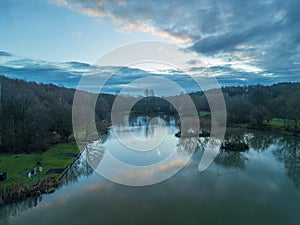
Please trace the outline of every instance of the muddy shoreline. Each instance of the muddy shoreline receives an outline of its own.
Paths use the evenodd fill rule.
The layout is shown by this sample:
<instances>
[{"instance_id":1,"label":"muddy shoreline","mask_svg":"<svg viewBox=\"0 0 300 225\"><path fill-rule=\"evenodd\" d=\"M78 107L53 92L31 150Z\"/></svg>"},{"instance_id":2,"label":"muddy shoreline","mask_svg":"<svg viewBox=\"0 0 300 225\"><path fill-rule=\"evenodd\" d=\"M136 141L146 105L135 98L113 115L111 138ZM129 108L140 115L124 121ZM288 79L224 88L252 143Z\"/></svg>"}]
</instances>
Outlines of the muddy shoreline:
<instances>
[{"instance_id":1,"label":"muddy shoreline","mask_svg":"<svg viewBox=\"0 0 300 225\"><path fill-rule=\"evenodd\" d=\"M49 177L33 185L24 187L15 186L11 186L6 188L3 191L4 193L0 200L0 205L14 203L25 199L31 197L36 197L42 194L54 192L57 187L60 183L59 179L54 177Z\"/></svg>"}]
</instances>

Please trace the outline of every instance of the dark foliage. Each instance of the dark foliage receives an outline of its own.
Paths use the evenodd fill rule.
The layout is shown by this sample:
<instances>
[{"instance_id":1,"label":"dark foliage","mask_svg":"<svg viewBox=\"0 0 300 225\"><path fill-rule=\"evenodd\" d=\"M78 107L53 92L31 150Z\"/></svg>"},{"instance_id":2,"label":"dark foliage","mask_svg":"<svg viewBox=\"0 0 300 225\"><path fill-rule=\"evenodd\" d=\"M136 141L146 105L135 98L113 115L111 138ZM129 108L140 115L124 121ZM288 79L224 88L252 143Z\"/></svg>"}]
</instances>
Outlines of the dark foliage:
<instances>
[{"instance_id":1,"label":"dark foliage","mask_svg":"<svg viewBox=\"0 0 300 225\"><path fill-rule=\"evenodd\" d=\"M73 131L72 126L72 106L75 90L56 86L51 84L38 84L34 82L26 82L21 80L9 79L1 75L0 78L0 152L19 153L23 153L40 152L46 150L49 146L58 142L68 142ZM108 117L114 97L113 95L100 95L97 105L102 107L97 107L96 117L96 121L100 123Z\"/></svg>"},{"instance_id":2,"label":"dark foliage","mask_svg":"<svg viewBox=\"0 0 300 225\"><path fill-rule=\"evenodd\" d=\"M17 152L29 153L37 151L44 151L51 145L57 142L67 142L73 132L72 123L72 106L75 90L56 86L51 84L38 84L34 82L27 82L20 80L9 79L0 75L0 152L19 153ZM285 123L285 129L295 131L299 131L300 110L300 83L281 83L276 85L268 86L257 85L241 87L228 87L222 88L226 103L228 118L228 122L236 124L246 123L259 128L265 126L264 122L272 118L276 117L284 119ZM137 102L130 111L135 113L147 115L155 114L176 115L178 111L170 102L177 102L181 110L185 109L183 94L177 96L161 98L156 97L153 90L145 90L145 96L139 96ZM111 119L110 114L112 106L116 96L108 94L100 94L97 99L95 111L95 118L97 129L102 134L106 132ZM208 102L203 92L188 94L193 101L195 106L198 111L210 111ZM90 133L90 121L82 121L81 127L87 138ZM89 99L89 95L96 95L92 93L85 93L82 100L86 103L89 103L84 99ZM136 101L136 98L131 96L118 96L131 101ZM81 111L85 114L85 109Z\"/></svg>"}]
</instances>

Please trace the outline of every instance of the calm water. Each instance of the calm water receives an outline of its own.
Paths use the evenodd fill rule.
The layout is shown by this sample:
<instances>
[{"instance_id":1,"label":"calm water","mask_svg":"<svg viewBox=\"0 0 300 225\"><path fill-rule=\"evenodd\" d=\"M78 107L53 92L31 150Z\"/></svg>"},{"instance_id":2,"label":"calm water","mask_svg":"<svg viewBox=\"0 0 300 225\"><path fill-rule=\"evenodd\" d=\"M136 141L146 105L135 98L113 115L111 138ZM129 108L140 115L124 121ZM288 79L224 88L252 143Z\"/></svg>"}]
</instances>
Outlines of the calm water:
<instances>
[{"instance_id":1,"label":"calm water","mask_svg":"<svg viewBox=\"0 0 300 225\"><path fill-rule=\"evenodd\" d=\"M86 152L76 162L63 179L63 183L53 194L45 195L1 208L0 213L1 218L0 224L39 225L53 225L68 224L72 225L121 224L241 224L282 224L289 225L300 224L300 140L295 138L259 132L247 131L244 136L245 141L250 145L250 151L242 153L230 152L220 153L212 165L205 172L198 172L198 166L207 138L199 138L197 149L188 164L174 176L163 182L153 185L141 187L133 187L116 184L105 179L96 173L85 161L91 152ZM169 118L164 136L165 141L161 144L159 153L157 150L148 152L145 157L132 153L123 145L118 142L114 132L100 140L103 150L95 163L99 166L104 163L107 152L124 161L137 165L146 165L167 157L175 149L182 144L187 152L189 148L189 142L182 143L173 135L177 130L174 120ZM142 138L146 138L156 133L162 132L159 126L145 126L147 119L140 117L131 121L131 129L123 129L121 133L126 136L130 130Z\"/></svg>"}]
</instances>

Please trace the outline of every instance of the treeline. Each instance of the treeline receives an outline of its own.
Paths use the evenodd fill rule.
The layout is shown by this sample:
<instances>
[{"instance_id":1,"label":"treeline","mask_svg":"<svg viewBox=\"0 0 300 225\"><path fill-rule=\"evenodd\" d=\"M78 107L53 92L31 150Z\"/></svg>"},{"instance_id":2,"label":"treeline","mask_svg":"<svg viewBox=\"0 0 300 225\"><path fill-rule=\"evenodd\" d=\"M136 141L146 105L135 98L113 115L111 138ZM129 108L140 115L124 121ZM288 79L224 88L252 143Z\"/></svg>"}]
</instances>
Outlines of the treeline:
<instances>
[{"instance_id":1,"label":"treeline","mask_svg":"<svg viewBox=\"0 0 300 225\"><path fill-rule=\"evenodd\" d=\"M234 123L249 123L254 126L260 127L264 126L264 121L269 121L274 118L281 118L284 122L284 128L287 130L298 131L299 127L300 113L300 83L281 83L270 86L255 85L246 87L227 88L223 88L223 92L225 96L229 122Z\"/></svg>"},{"instance_id":2,"label":"treeline","mask_svg":"<svg viewBox=\"0 0 300 225\"><path fill-rule=\"evenodd\" d=\"M269 86L257 85L232 87L223 87L222 90L225 100L227 113L228 123L231 124L247 124L253 127L262 128L269 124L267 123L275 118L280 118L283 122L283 128L290 131L299 131L300 111L300 83L280 83ZM204 93L191 93L191 97L195 103L198 111L210 111L209 106Z\"/></svg>"},{"instance_id":3,"label":"treeline","mask_svg":"<svg viewBox=\"0 0 300 225\"><path fill-rule=\"evenodd\" d=\"M141 115L157 114L161 114L176 115L177 113L176 109L175 108L170 102L165 99L159 97L153 96L149 96L145 98L143 98L134 105L132 109L132 112Z\"/></svg>"},{"instance_id":4,"label":"treeline","mask_svg":"<svg viewBox=\"0 0 300 225\"><path fill-rule=\"evenodd\" d=\"M50 146L58 142L68 142L73 132L72 119L72 107L75 90L56 86L51 84L38 84L34 82L26 82L22 80L10 79L0 75L0 152L16 153L21 152L28 153L38 151L44 151ZM246 124L260 128L265 126L266 121L276 118L281 118L284 122L284 129L299 132L300 110L300 83L281 83L276 85L268 86L257 85L238 87L226 87L222 88L226 103L228 119L228 123L235 124ZM140 114L161 114L176 115L178 110L169 102L176 102L177 106L184 110L185 106L185 99L183 94L177 96L167 97L164 99L156 97L154 91L145 90L144 96L140 96L138 100L134 97L130 96L118 96L130 101L137 102L131 110L135 113ZM100 94L97 99L96 109L83 108L82 113L89 110L95 110L95 120L98 131L105 132L109 126L111 109L116 96L108 94ZM198 112L203 111L210 112L210 107L203 92L189 94ZM90 121L80 121L79 126L79 135L87 137L91 134ZM96 95L91 93L84 93L82 100L84 105L92 105L90 95ZM207 94L213 93L215 90L210 90Z\"/></svg>"},{"instance_id":5,"label":"treeline","mask_svg":"<svg viewBox=\"0 0 300 225\"><path fill-rule=\"evenodd\" d=\"M10 79L0 75L0 152L18 153L22 152L27 153L38 151L40 152L46 150L50 146L58 142L68 142L72 133L72 106L75 90L56 86L51 84L38 84L34 82L26 82L22 80ZM102 95L97 104L96 121L99 123L108 117L114 99L114 95Z\"/></svg>"},{"instance_id":6,"label":"treeline","mask_svg":"<svg viewBox=\"0 0 300 225\"><path fill-rule=\"evenodd\" d=\"M260 129L264 128L268 121L274 118L280 118L283 122L283 128L290 131L299 131L300 111L300 83L280 83L269 86L258 85L229 87L223 87L222 90L225 100L227 115L227 122L230 124L248 124L248 126L255 127ZM142 113L145 112L149 113L162 112L170 114L176 114L176 110L167 100L175 102L182 100L182 95L168 97L164 100L157 97L153 94L143 99L136 104L133 109L136 112ZM202 111L209 112L210 108L206 96L207 95L213 95L216 90L208 90L205 95L203 92L198 92L189 94L198 112ZM184 107L184 100L182 104Z\"/></svg>"}]
</instances>

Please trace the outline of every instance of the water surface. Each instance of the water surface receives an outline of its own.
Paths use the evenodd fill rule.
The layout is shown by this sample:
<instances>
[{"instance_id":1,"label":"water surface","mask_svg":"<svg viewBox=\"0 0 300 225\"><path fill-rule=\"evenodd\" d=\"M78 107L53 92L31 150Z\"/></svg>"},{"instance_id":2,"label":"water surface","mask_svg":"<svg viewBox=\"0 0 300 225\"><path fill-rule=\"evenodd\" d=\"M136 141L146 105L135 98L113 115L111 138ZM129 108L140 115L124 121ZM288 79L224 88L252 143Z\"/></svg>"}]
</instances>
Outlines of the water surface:
<instances>
[{"instance_id":1,"label":"water surface","mask_svg":"<svg viewBox=\"0 0 300 225\"><path fill-rule=\"evenodd\" d=\"M117 184L107 180L96 173L86 161L87 151L75 163L64 177L61 185L53 194L43 195L39 198L34 198L18 203L0 208L1 224L38 225L83 224L213 224L286 224L300 224L300 142L297 138L261 132L247 131L244 136L245 141L250 145L249 151L241 153L237 152L221 152L212 165L205 172L198 172L198 166L207 138L199 138L196 151L187 165L174 176L163 182L153 185L141 187L134 187ZM100 140L104 147L102 155L96 163L100 165L107 151L125 161L139 165L145 165L166 157L182 144L173 134L177 131L175 119L169 118L167 124L167 132L159 154L156 150L148 153L146 157L137 156L126 149L126 147L118 142L113 131ZM146 126L148 119L140 117L132 121L130 128L124 130L124 136L130 130L145 138L152 135L158 128ZM188 149L189 142L184 142L184 149Z\"/></svg>"}]
</instances>

